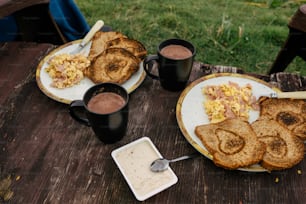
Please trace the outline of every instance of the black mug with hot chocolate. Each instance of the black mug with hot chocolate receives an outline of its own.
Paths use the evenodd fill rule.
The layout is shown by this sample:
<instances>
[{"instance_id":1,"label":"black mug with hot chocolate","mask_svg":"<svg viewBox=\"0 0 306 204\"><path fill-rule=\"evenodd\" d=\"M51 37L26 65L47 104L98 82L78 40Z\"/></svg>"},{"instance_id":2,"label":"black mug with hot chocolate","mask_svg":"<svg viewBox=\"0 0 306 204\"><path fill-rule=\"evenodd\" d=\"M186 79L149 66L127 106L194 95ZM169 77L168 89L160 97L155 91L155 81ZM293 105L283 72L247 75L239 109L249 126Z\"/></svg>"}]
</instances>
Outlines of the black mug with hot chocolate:
<instances>
[{"instance_id":1,"label":"black mug with hot chocolate","mask_svg":"<svg viewBox=\"0 0 306 204\"><path fill-rule=\"evenodd\" d=\"M82 100L76 100L71 102L69 108L69 113L75 120L92 128L95 134L102 142L107 143L113 143L120 140L125 134L127 128L129 107L128 106L129 96L126 90L121 86L117 84L109 83L103 83L94 86L87 90L84 95Z\"/></svg>"},{"instance_id":2,"label":"black mug with hot chocolate","mask_svg":"<svg viewBox=\"0 0 306 204\"><path fill-rule=\"evenodd\" d=\"M170 39L162 42L158 47L156 55L150 55L145 58L144 63L144 70L146 71L147 75L154 79L160 80L161 85L164 89L172 91L178 91L184 89L188 81L192 68L194 59L196 52L195 48L190 42L180 39ZM149 68L152 63L158 63L158 76L152 73Z\"/></svg>"}]
</instances>

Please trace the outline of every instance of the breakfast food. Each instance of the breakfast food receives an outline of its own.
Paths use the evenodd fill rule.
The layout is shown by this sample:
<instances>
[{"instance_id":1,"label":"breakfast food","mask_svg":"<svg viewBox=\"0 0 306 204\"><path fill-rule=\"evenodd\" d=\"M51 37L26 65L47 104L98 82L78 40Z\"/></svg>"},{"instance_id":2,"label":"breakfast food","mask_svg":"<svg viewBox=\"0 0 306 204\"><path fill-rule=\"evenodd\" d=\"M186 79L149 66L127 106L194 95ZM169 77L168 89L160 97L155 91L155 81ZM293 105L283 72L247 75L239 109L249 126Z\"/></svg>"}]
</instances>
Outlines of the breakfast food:
<instances>
[{"instance_id":1,"label":"breakfast food","mask_svg":"<svg viewBox=\"0 0 306 204\"><path fill-rule=\"evenodd\" d=\"M84 71L85 75L89 78L95 83L112 82L121 84L127 81L139 68L139 63L143 60L147 53L146 49L141 43L136 40L130 39L125 36L119 32L99 32L95 34L92 42L92 46L88 57L91 61L91 65Z\"/></svg>"},{"instance_id":2,"label":"breakfast food","mask_svg":"<svg viewBox=\"0 0 306 204\"><path fill-rule=\"evenodd\" d=\"M92 43L88 58L90 60L92 60L103 52L107 47L107 42L114 39L119 38L126 38L126 36L119 32L112 31L108 32L104 32L101 31L97 32L96 32L92 40Z\"/></svg>"},{"instance_id":3,"label":"breakfast food","mask_svg":"<svg viewBox=\"0 0 306 204\"><path fill-rule=\"evenodd\" d=\"M298 163L303 159L304 155L304 143L289 130L274 120L270 118L266 117L260 117L258 120L251 124L251 125L259 140L266 144L266 148L261 165L265 168L269 170L279 170L283 169L290 168Z\"/></svg>"},{"instance_id":4,"label":"breakfast food","mask_svg":"<svg viewBox=\"0 0 306 204\"><path fill-rule=\"evenodd\" d=\"M206 97L204 105L205 110L210 119L210 123L196 126L194 132L201 142L212 156L212 160L216 165L227 169L248 168L253 164L257 164L269 171L286 169L294 166L300 162L304 156L305 146L303 140L306 140L306 101L294 99L281 99L262 97L257 101L253 95L251 85L240 86L233 82L229 81L228 84L215 85L211 85L203 87L202 92ZM249 110L260 110L259 118L251 124L247 121Z\"/></svg>"},{"instance_id":5,"label":"breakfast food","mask_svg":"<svg viewBox=\"0 0 306 204\"><path fill-rule=\"evenodd\" d=\"M245 121L238 118L228 119L218 123L212 124L200 125L195 128L195 133L200 139L203 144L208 150L213 157L213 162L218 166L228 169L235 169L243 167L247 167L251 165L255 164L261 161L265 152L265 147L264 143L259 141L257 137L253 131L249 123Z\"/></svg>"},{"instance_id":6,"label":"breakfast food","mask_svg":"<svg viewBox=\"0 0 306 204\"><path fill-rule=\"evenodd\" d=\"M147 52L144 46L138 41L133 39L127 38L116 38L116 39L108 41L107 43L107 47L110 48L122 48L127 50L131 52L135 56L136 56L139 61L143 60L147 53Z\"/></svg>"},{"instance_id":7,"label":"breakfast food","mask_svg":"<svg viewBox=\"0 0 306 204\"><path fill-rule=\"evenodd\" d=\"M119 148L112 151L111 155L126 180L129 184L129 186L136 197L140 202L154 195L171 186L179 180L170 167L165 171L156 173L152 171L148 168L153 161L160 157L159 153L157 149L150 139L146 137L141 138L136 140Z\"/></svg>"},{"instance_id":8,"label":"breakfast food","mask_svg":"<svg viewBox=\"0 0 306 204\"><path fill-rule=\"evenodd\" d=\"M134 72L138 70L139 64L137 58L130 52L124 49L120 48L108 48L93 61L91 66L85 71L86 76L88 76L93 82L98 83L108 82L117 83L121 84L131 77Z\"/></svg>"},{"instance_id":9,"label":"breakfast food","mask_svg":"<svg viewBox=\"0 0 306 204\"><path fill-rule=\"evenodd\" d=\"M59 89L70 87L80 82L84 77L83 71L90 65L90 61L84 56L80 54L73 55L69 54L60 54L51 58L48 62L48 66L46 69L46 71L52 79L52 83L51 85L52 87L61 88Z\"/></svg>"},{"instance_id":10,"label":"breakfast food","mask_svg":"<svg viewBox=\"0 0 306 204\"><path fill-rule=\"evenodd\" d=\"M302 100L294 99L285 99L267 98L263 98L260 102L260 115L262 116L266 115L271 117L278 122L286 127L303 140L306 140L306 102Z\"/></svg>"},{"instance_id":11,"label":"breakfast food","mask_svg":"<svg viewBox=\"0 0 306 204\"><path fill-rule=\"evenodd\" d=\"M220 122L228 118L234 118L238 117L248 121L249 115L249 111L253 109L254 110L258 110L258 105L255 97L252 93L252 87L249 83L244 86L239 86L237 83L229 81L228 84L214 85L205 86L202 90L203 94L205 95L207 99L204 104L204 108L210 120L210 122L215 123Z\"/></svg>"},{"instance_id":12,"label":"breakfast food","mask_svg":"<svg viewBox=\"0 0 306 204\"><path fill-rule=\"evenodd\" d=\"M49 65L45 70L53 80L51 86L62 89L78 84L85 76L92 80L95 83L112 82L122 84L128 80L139 68L139 63L143 60L147 53L145 47L139 42L137 40L131 39L119 32L103 32L99 31L94 35L88 57L86 57L80 54L72 55L67 53L65 54L60 54L50 59L47 65Z\"/></svg>"}]
</instances>

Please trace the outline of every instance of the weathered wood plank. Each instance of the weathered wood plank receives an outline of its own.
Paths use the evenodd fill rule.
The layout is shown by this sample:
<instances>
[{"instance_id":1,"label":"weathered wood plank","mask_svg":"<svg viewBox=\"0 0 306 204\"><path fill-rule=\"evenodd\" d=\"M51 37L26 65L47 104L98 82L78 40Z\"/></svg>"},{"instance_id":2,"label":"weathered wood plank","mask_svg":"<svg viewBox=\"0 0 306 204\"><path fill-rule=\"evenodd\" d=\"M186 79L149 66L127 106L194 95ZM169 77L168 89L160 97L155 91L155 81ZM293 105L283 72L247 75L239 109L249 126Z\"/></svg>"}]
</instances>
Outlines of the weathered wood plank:
<instances>
[{"instance_id":1,"label":"weathered wood plank","mask_svg":"<svg viewBox=\"0 0 306 204\"><path fill-rule=\"evenodd\" d=\"M10 44L0 46L0 138L0 167L1 177L11 174L12 182L11 190L15 193L8 203L136 203L136 199L110 156L111 151L119 147L143 136L149 136L164 157L172 158L195 151L182 135L177 124L175 112L177 100L181 92L170 92L162 89L159 83L147 77L141 86L130 95L130 110L127 134L122 140L114 144L105 145L96 138L90 128L80 125L69 116L67 105L51 100L38 89L35 79L35 69L40 59L55 46L43 44ZM212 161L204 157L200 157L195 159L171 164L172 168L179 178L179 182L172 187L147 200L143 203L288 203L306 203L306 178L303 174L306 168L305 160L291 169L279 172L265 173L254 173L238 171L229 171L215 166ZM295 90L300 88L299 77L293 75L294 82L287 84L282 80L289 80L288 76L278 75L270 78L289 90ZM208 73L209 69L203 72L201 63L195 63L190 82ZM21 58L15 52L24 53ZM218 67L213 67L214 72L218 72ZM306 86L302 81L302 87ZM224 67L229 70L233 69Z\"/></svg>"}]
</instances>

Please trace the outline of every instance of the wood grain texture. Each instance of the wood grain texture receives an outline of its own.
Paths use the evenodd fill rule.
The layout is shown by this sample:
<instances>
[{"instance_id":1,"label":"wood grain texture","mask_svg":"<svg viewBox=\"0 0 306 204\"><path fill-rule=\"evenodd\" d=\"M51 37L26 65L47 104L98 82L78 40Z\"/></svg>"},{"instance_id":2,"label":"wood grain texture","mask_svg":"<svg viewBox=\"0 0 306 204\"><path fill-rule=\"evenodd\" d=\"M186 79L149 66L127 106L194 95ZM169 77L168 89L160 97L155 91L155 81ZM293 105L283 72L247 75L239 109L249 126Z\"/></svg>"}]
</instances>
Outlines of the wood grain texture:
<instances>
[{"instance_id":1,"label":"wood grain texture","mask_svg":"<svg viewBox=\"0 0 306 204\"><path fill-rule=\"evenodd\" d=\"M138 203L110 155L111 151L119 147L143 136L149 136L164 157L171 158L190 153L194 150L181 133L176 121L175 111L176 105L180 92L170 92L162 89L158 81L154 81L147 77L141 86L130 95L130 108L128 128L126 136L120 141L114 144L105 145L96 138L90 128L80 125L69 116L67 105L59 103L50 99L42 93L36 85L35 74L36 67L41 58L55 46L48 44L20 43L0 44L0 141L0 168L1 176L12 175L13 180L12 189L14 196L8 203L64 203L68 204L81 203ZM215 166L213 162L203 157L170 164L179 179L178 183L170 188L147 200L143 203L306 203L306 163L305 159L299 164L291 169L283 171L268 173L252 173L240 171L229 171ZM292 76L290 84L282 82L289 79L289 75L270 78L277 81L286 90L293 90L305 88L305 84L300 84L301 77ZM200 63L195 63L191 78L193 80L205 74Z\"/></svg>"}]
</instances>

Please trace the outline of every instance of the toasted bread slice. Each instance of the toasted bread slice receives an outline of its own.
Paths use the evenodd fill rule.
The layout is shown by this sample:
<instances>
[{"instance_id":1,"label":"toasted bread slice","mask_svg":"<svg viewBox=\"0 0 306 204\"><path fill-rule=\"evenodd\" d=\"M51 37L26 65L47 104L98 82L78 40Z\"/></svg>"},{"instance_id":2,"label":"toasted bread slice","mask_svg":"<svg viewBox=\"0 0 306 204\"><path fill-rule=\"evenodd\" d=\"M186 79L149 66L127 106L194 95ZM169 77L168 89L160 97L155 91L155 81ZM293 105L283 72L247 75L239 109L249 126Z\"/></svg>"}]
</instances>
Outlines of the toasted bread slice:
<instances>
[{"instance_id":1,"label":"toasted bread slice","mask_svg":"<svg viewBox=\"0 0 306 204\"><path fill-rule=\"evenodd\" d=\"M256 121L251 124L251 125L259 140L266 144L266 151L263 157L262 166L269 170L278 170L290 168L298 163L303 159L304 155L304 143L297 137L288 129L274 120L270 118L266 117L261 117Z\"/></svg>"},{"instance_id":2,"label":"toasted bread slice","mask_svg":"<svg viewBox=\"0 0 306 204\"><path fill-rule=\"evenodd\" d=\"M265 147L264 143L260 142L253 131L249 123L240 119L236 118L234 119L228 119L218 123L197 126L195 129L195 134L199 137L203 144L213 156L213 162L218 166L228 169L235 169L243 167L247 167L254 164L259 163L262 159L265 151Z\"/></svg>"},{"instance_id":3,"label":"toasted bread slice","mask_svg":"<svg viewBox=\"0 0 306 204\"><path fill-rule=\"evenodd\" d=\"M271 117L281 124L285 126L290 130L299 137L304 140L306 140L306 102L302 100L294 99L280 99L270 98L266 98L260 101L260 115L262 116L267 115Z\"/></svg>"},{"instance_id":4,"label":"toasted bread slice","mask_svg":"<svg viewBox=\"0 0 306 204\"><path fill-rule=\"evenodd\" d=\"M139 62L144 59L145 55L146 57L147 52L143 44L136 40L128 38L116 38L116 39L108 41L107 44L108 48L122 48L126 49L135 55L139 60Z\"/></svg>"},{"instance_id":5,"label":"toasted bread slice","mask_svg":"<svg viewBox=\"0 0 306 204\"><path fill-rule=\"evenodd\" d=\"M90 51L88 57L89 60L92 60L102 53L107 47L107 42L114 39L119 38L125 38L126 36L119 32L112 31L108 32L104 32L100 31L96 33L95 34L92 40L92 43Z\"/></svg>"},{"instance_id":6,"label":"toasted bread slice","mask_svg":"<svg viewBox=\"0 0 306 204\"><path fill-rule=\"evenodd\" d=\"M131 77L133 73L134 73L138 70L139 66L138 60L132 53L122 48L108 48L93 61L89 69L85 72L86 76L90 78L94 83L110 82L122 84Z\"/></svg>"}]
</instances>

